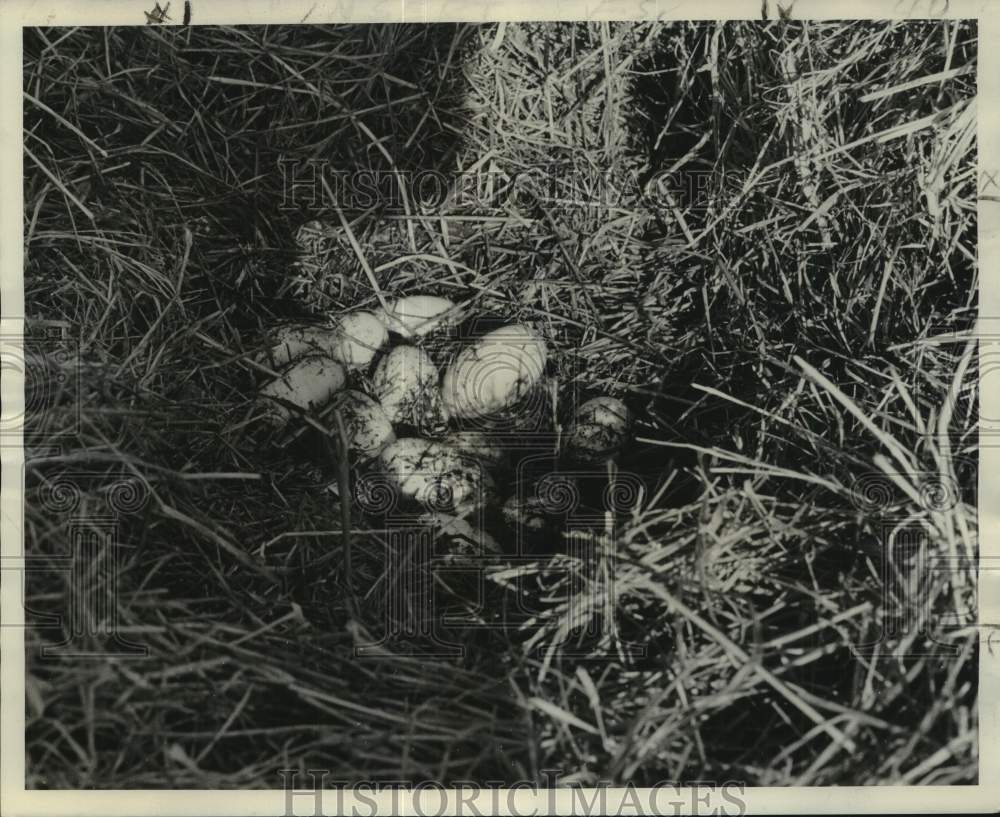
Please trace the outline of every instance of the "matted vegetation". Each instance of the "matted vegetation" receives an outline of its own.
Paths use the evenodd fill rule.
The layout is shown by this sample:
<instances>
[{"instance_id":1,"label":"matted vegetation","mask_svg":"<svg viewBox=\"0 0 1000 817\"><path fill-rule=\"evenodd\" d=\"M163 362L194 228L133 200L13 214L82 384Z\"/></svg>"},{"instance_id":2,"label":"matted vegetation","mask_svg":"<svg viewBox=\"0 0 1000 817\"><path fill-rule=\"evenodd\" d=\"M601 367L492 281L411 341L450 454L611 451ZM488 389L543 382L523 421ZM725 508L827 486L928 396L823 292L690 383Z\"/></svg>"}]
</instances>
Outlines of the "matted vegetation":
<instances>
[{"instance_id":1,"label":"matted vegetation","mask_svg":"<svg viewBox=\"0 0 1000 817\"><path fill-rule=\"evenodd\" d=\"M76 518L105 513L107 486L116 480L135 492L118 529L116 618L121 636L149 647L147 658L39 656L66 635L37 616L70 609L72 574L53 570L29 574L27 785L35 788L280 787L279 769L329 769L336 780L534 780L556 768L571 783L737 780L752 785L973 783L978 779L976 699L976 358L969 337L976 318L975 25L954 22L779 23L613 23L33 30L24 35L26 317L78 340L79 389L46 392L48 405L28 418L25 531L28 553L62 562L72 520L55 487L73 481L83 489ZM614 392L638 413L638 439L620 466L641 476L645 488L627 502L596 572L566 554L489 569L483 611L497 626L448 629L462 656L353 655L383 625L385 560L380 535L355 513L350 576L345 569L341 506L325 488L336 469L307 446L261 447L244 423L258 380L263 331L278 320L377 305L372 279L383 293L434 292L539 325L550 339L565 393ZM414 200L344 213L357 244L335 242L325 263L301 263L294 237L307 219L341 225L340 214L305 201L283 208L288 161L328 160L331 169L492 173L493 198L424 207ZM454 576L451 603L469 605L470 589ZM503 622L517 598L532 614ZM598 638L579 638L582 625L601 622Z\"/></svg>"}]
</instances>

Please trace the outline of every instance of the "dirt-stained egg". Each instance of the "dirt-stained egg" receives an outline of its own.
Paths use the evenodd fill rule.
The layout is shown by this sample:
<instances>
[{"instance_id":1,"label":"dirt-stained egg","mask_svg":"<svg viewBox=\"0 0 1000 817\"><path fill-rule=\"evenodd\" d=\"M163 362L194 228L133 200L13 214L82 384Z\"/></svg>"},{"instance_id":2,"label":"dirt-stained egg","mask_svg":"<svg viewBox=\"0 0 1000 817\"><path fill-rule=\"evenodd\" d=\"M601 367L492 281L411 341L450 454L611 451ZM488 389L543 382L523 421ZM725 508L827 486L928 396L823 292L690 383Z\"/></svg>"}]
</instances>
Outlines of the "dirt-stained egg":
<instances>
[{"instance_id":1,"label":"dirt-stained egg","mask_svg":"<svg viewBox=\"0 0 1000 817\"><path fill-rule=\"evenodd\" d=\"M494 469L503 465L507 460L507 455L502 445L503 441L501 437L476 430L453 430L444 435L443 442L456 448L459 452L483 463L488 467Z\"/></svg>"},{"instance_id":2,"label":"dirt-stained egg","mask_svg":"<svg viewBox=\"0 0 1000 817\"><path fill-rule=\"evenodd\" d=\"M376 456L388 445L396 439L392 425L379 403L364 393L354 390L348 390L339 395L335 404L340 411L344 422L350 456L359 462L364 462Z\"/></svg>"},{"instance_id":3,"label":"dirt-stained egg","mask_svg":"<svg viewBox=\"0 0 1000 817\"><path fill-rule=\"evenodd\" d=\"M287 404L312 412L326 404L345 386L346 374L344 366L338 361L328 357L315 355L299 359L276 378L262 387L260 391L260 398L263 405L265 418L274 425L280 425L290 421L295 411Z\"/></svg>"},{"instance_id":4,"label":"dirt-stained egg","mask_svg":"<svg viewBox=\"0 0 1000 817\"><path fill-rule=\"evenodd\" d=\"M393 348L380 360L372 376L372 391L392 423L406 423L421 428L437 425L443 410L438 382L440 373L430 356L421 348L404 345Z\"/></svg>"},{"instance_id":5,"label":"dirt-stained egg","mask_svg":"<svg viewBox=\"0 0 1000 817\"><path fill-rule=\"evenodd\" d=\"M438 441L405 436L392 442L380 453L379 460L383 469L403 498L416 501L430 511L463 515L491 502L495 492L493 480L481 463L464 456L454 448Z\"/></svg>"},{"instance_id":6,"label":"dirt-stained egg","mask_svg":"<svg viewBox=\"0 0 1000 817\"><path fill-rule=\"evenodd\" d=\"M420 516L420 522L433 528L436 536L446 543L445 562L466 563L482 557L502 553L503 551L496 539L480 526L467 518L438 511L439 512L426 512Z\"/></svg>"},{"instance_id":7,"label":"dirt-stained egg","mask_svg":"<svg viewBox=\"0 0 1000 817\"><path fill-rule=\"evenodd\" d=\"M301 323L287 323L271 329L268 334L268 340L271 345L257 360L279 368L296 359L310 353L323 354L320 343L329 331L328 327Z\"/></svg>"},{"instance_id":8,"label":"dirt-stained egg","mask_svg":"<svg viewBox=\"0 0 1000 817\"><path fill-rule=\"evenodd\" d=\"M446 326L454 325L459 319L455 303L444 297L425 295L410 295L389 302L382 315L388 329L406 338L421 337Z\"/></svg>"},{"instance_id":9,"label":"dirt-stained egg","mask_svg":"<svg viewBox=\"0 0 1000 817\"><path fill-rule=\"evenodd\" d=\"M458 353L446 371L442 383L442 397L448 416L466 419L481 419L500 414L527 396L543 378L547 354L545 343L529 326L516 324L493 330L472 342Z\"/></svg>"},{"instance_id":10,"label":"dirt-stained egg","mask_svg":"<svg viewBox=\"0 0 1000 817\"><path fill-rule=\"evenodd\" d=\"M269 358L274 366L280 366L307 354L321 354L342 362L349 370L360 369L368 366L378 351L386 342L388 334L385 326L372 312L358 311L340 317L333 327L299 324L282 327L275 332Z\"/></svg>"},{"instance_id":11,"label":"dirt-stained egg","mask_svg":"<svg viewBox=\"0 0 1000 817\"><path fill-rule=\"evenodd\" d=\"M585 463L598 463L617 456L628 437L633 419L632 414L626 405L619 399L609 396L599 396L585 402L578 407L565 438L565 451L568 458L576 462Z\"/></svg>"}]
</instances>

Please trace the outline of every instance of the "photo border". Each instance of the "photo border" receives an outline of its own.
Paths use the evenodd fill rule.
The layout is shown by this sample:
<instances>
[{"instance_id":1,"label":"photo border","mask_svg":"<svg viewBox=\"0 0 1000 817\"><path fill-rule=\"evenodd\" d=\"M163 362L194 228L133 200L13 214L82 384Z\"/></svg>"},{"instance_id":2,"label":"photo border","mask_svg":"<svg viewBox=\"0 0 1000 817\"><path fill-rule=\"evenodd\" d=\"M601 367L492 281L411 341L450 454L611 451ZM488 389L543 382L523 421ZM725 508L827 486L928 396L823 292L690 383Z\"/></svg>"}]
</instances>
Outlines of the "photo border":
<instances>
[{"instance_id":1,"label":"photo border","mask_svg":"<svg viewBox=\"0 0 1000 817\"><path fill-rule=\"evenodd\" d=\"M194 791L145 790L93 791L25 791L24 635L21 590L22 538L21 521L23 449L15 444L1 448L2 472L0 575L0 724L0 813L7 815L133 815L287 814L285 789ZM989 636L1000 620L1000 447L981 437L979 472L979 746L980 782L973 786L747 788L743 794L746 811L774 813L982 812L1000 809L1000 787L987 781L1000 766L998 752L1000 666ZM762 19L762 1L690 0L647 0L498 2L475 4L437 0L414 2L291 0L281 3L192 0L190 9L192 25L345 22L453 22L535 20ZM25 0L6 0L0 11L0 187L6 192L0 200L0 334L18 336L23 332L22 65L22 28L27 26L142 25L157 3L116 0L29 3ZM982 199L984 174L1000 174L1000 9L986 0L923 2L800 0L789 4L793 19L853 19L918 18L977 19L979 26L978 117L980 321L1000 316L1000 186L990 200ZM525 790L522 786L507 813L569 813L579 801L571 790ZM5 411L18 412L23 400L23 377L5 369L0 387ZM326 807L371 809L367 802L375 801L381 813L393 804L388 792L358 800L327 798ZM1000 418L1000 390L980 391L980 416ZM608 790L607 806L633 809L626 789ZM185 2L174 0L167 25L181 25ZM413 813L412 791L395 801L401 813ZM312 804L300 796L295 813L312 813ZM762 0L770 19L778 16L777 2ZM488 794L475 802L480 813L491 811ZM425 789L420 802L432 814L434 800ZM635 789L645 803L650 790ZM589 802L595 790L584 789Z\"/></svg>"}]
</instances>

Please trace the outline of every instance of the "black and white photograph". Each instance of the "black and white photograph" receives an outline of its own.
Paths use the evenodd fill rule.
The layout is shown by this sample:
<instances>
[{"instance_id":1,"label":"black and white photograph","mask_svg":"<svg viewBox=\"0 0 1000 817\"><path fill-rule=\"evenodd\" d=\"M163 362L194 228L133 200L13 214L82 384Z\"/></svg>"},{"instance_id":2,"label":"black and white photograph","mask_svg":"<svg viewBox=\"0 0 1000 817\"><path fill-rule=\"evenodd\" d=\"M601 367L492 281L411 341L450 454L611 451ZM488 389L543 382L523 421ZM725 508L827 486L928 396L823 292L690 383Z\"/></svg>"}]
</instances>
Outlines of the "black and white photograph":
<instances>
[{"instance_id":1,"label":"black and white photograph","mask_svg":"<svg viewBox=\"0 0 1000 817\"><path fill-rule=\"evenodd\" d=\"M980 663L990 651L980 614L980 451L991 429L981 415L980 216L1000 195L979 155L980 20L922 7L870 19L812 19L768 0L708 19L339 22L327 12L279 23L199 24L200 3L138 3L130 25L26 25L18 29L20 77L4 76L19 100L21 183L1 192L20 217L20 282L21 303L4 303L3 376L23 382L23 400L6 402L0 443L22 489L5 511L5 611L18 604L24 625L4 631L23 658L23 780L25 793L137 791L272 790L285 814L376 813L402 793L425 814L446 790L478 792L481 813L512 812L511 790L556 791L580 814L611 810L602 793L623 789L641 813L745 814L755 787L955 787L954 804L981 784Z\"/></svg>"}]
</instances>

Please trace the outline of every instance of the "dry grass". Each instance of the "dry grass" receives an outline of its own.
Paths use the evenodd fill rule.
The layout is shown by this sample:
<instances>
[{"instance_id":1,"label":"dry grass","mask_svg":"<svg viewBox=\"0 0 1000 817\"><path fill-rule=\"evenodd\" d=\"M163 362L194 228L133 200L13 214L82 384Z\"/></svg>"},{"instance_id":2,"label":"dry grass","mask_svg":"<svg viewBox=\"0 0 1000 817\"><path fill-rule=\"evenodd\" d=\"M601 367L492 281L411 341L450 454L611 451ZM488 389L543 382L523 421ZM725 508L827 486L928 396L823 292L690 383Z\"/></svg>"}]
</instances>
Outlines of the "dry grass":
<instances>
[{"instance_id":1,"label":"dry grass","mask_svg":"<svg viewBox=\"0 0 1000 817\"><path fill-rule=\"evenodd\" d=\"M64 637L39 616L67 609L72 590L66 572L29 575L28 784L31 788L280 787L279 768L330 769L339 780L531 780L554 768L572 782L734 779L755 785L972 783L978 779L976 703L976 357L969 339L976 317L975 26L955 22L765 23L39 30L25 33L25 299L28 318L78 338L79 389L48 393L45 409L28 417L26 541L32 555L56 560L67 551L70 518L59 504L59 480L82 484L81 518L103 513L108 483L125 479L140 496L111 549L118 560L117 622L124 637L149 647L147 658L41 658L39 649ZM463 656L353 658L353 647L381 627L386 589L382 536L357 515L351 576L345 574L340 508L320 486L331 479L330 462L301 447L259 447L243 425L256 386L262 331L278 319L375 305L372 278L383 293L428 291L476 302L484 311L534 321L549 334L566 394L609 391L625 398L641 417L637 443L620 467L642 478L595 565L565 555L494 566L486 577L485 608L496 626L448 628ZM281 161L322 158L341 170L492 172L494 199L422 209L417 201L345 213L370 275L347 240L332 241L325 264L296 257L295 234L309 218L341 224L334 211L282 207ZM441 590L456 611L470 606L468 580L455 573ZM591 206L599 177L610 193L604 207ZM56 437L78 407L78 434ZM517 197L502 193L521 172Z\"/></svg>"}]
</instances>

